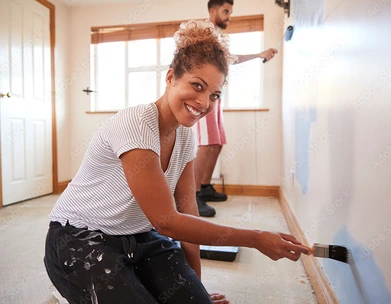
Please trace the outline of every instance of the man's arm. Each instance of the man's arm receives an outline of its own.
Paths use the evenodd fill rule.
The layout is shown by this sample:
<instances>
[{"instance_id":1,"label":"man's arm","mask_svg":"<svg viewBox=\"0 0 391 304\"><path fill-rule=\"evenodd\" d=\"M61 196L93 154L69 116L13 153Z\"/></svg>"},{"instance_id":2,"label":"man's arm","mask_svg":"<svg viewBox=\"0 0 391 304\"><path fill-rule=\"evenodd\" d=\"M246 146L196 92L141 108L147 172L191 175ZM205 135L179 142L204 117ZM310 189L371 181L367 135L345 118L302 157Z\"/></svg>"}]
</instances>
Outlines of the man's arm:
<instances>
[{"instance_id":1,"label":"man's arm","mask_svg":"<svg viewBox=\"0 0 391 304\"><path fill-rule=\"evenodd\" d=\"M233 55L236 56L236 61L232 64L238 64L257 58L266 58L267 61L270 61L274 56L274 55L278 53L278 50L273 48L271 48L263 52L257 54L241 55Z\"/></svg>"}]
</instances>

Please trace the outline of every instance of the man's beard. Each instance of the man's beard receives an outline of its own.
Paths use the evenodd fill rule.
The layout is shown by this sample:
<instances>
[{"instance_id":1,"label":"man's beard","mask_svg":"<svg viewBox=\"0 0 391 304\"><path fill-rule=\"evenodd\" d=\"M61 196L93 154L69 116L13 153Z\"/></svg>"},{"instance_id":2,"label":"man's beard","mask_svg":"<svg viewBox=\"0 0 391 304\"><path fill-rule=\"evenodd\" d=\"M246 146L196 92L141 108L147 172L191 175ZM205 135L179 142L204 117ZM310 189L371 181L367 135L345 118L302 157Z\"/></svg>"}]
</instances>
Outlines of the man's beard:
<instances>
[{"instance_id":1,"label":"man's beard","mask_svg":"<svg viewBox=\"0 0 391 304\"><path fill-rule=\"evenodd\" d=\"M224 29L222 30L226 29L228 24L227 24L220 20L219 22L216 22L216 25L222 29Z\"/></svg>"}]
</instances>

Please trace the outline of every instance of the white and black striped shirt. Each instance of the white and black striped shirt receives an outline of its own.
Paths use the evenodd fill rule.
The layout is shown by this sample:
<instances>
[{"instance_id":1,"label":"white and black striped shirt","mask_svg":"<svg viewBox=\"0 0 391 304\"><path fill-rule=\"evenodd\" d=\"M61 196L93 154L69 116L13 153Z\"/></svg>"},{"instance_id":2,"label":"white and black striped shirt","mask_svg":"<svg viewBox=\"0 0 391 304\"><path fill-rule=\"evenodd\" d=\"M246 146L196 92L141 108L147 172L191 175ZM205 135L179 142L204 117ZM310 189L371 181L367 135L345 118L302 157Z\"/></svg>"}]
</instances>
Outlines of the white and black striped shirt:
<instances>
[{"instance_id":1,"label":"white and black striped shirt","mask_svg":"<svg viewBox=\"0 0 391 304\"><path fill-rule=\"evenodd\" d=\"M120 155L133 149L146 149L151 150L160 156L160 142L158 120L158 108L153 104L141 105L124 109L120 111L109 120L93 137L78 172L66 189L59 198L49 216L50 220L59 222L64 226L68 220L71 225L80 228L88 227L89 230L100 230L106 234L119 235L134 234L151 230L153 227L140 208L127 183L123 170ZM176 131L176 138L170 161L167 169L164 173L173 196L179 178L188 162L194 159L196 155L194 137L190 128L180 126ZM133 169L135 173L143 167L142 163ZM153 191L153 189L146 189L146 191ZM158 200L155 204L160 204Z\"/></svg>"}]
</instances>

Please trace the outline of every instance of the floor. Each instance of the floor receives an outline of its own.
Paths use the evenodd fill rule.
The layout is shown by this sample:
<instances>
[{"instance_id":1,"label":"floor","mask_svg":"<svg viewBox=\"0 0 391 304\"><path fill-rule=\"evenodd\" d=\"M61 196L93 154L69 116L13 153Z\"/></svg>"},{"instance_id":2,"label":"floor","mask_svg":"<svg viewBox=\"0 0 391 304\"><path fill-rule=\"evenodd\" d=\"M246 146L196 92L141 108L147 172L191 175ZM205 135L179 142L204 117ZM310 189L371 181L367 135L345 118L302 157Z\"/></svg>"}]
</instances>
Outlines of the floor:
<instances>
[{"instance_id":1,"label":"floor","mask_svg":"<svg viewBox=\"0 0 391 304\"><path fill-rule=\"evenodd\" d=\"M54 304L59 302L52 296L51 284L46 274L43 263L44 241L48 225L48 214L58 196L50 195L26 202L4 207L0 211L0 304ZM282 260L275 262L253 249L241 248L234 262L225 262L202 259L203 271L202 275L203 281L208 291L224 293L232 304L279 303L318 303L301 261L295 262L288 260ZM218 211L216 217L210 220L215 222L242 228L257 228L263 230L289 232L277 200L273 198L261 197L238 197L230 197L226 202L210 204Z\"/></svg>"}]
</instances>

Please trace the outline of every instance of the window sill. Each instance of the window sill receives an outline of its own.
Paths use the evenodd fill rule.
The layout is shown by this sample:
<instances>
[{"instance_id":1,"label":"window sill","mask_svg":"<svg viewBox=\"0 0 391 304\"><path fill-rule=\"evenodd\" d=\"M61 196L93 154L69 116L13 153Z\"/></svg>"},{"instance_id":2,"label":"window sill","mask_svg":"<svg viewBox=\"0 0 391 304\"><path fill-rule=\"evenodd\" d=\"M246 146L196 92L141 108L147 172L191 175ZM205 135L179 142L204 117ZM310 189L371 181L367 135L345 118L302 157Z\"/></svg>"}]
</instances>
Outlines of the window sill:
<instances>
[{"instance_id":1,"label":"window sill","mask_svg":"<svg viewBox=\"0 0 391 304\"><path fill-rule=\"evenodd\" d=\"M223 112L267 112L271 110L267 108L254 108L252 109L223 109ZM115 114L119 111L87 111L84 113L89 114Z\"/></svg>"}]
</instances>

